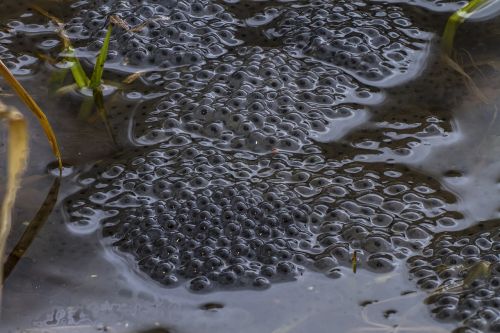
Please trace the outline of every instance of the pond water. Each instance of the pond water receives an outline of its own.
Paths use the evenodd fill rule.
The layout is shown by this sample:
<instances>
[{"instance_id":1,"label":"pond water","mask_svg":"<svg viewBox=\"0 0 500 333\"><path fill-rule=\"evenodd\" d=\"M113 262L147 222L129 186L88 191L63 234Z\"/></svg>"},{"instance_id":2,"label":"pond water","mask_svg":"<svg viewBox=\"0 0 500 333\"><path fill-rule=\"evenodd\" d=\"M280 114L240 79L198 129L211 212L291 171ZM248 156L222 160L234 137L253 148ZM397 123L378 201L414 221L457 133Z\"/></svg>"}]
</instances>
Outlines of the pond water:
<instances>
[{"instance_id":1,"label":"pond water","mask_svg":"<svg viewBox=\"0 0 500 333\"><path fill-rule=\"evenodd\" d=\"M454 60L442 56L439 37L450 15L467 2L430 0L372 1L297 1L41 0L0 2L0 56L47 113L57 135L67 167L59 185L52 154L40 126L4 83L0 81L0 99L21 109L30 123L30 162L17 198L7 252L40 225L24 256L9 269L2 297L1 332L353 332L500 332L499 147L500 121L497 116L499 73L498 44L499 23L494 6L462 25L457 32ZM91 71L111 16L121 24L114 25L104 75L106 116L94 110L90 96L66 87L74 82L58 57L63 48L56 22L41 11L59 18L85 69ZM131 74L141 72L131 83L123 82ZM352 257L358 262L353 272ZM4 140L0 152L5 156Z\"/></svg>"}]
</instances>

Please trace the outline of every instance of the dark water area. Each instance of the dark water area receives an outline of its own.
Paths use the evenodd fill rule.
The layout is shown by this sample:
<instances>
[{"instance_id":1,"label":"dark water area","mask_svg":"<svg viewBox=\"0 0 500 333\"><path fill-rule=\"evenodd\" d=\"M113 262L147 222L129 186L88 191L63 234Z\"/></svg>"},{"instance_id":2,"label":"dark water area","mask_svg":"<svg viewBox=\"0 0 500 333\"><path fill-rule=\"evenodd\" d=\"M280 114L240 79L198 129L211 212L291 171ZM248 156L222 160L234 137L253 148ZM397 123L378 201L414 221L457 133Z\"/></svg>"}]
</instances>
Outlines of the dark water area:
<instances>
[{"instance_id":1,"label":"dark water area","mask_svg":"<svg viewBox=\"0 0 500 333\"><path fill-rule=\"evenodd\" d=\"M7 252L14 248L35 215L45 222L28 249L5 281L0 331L5 332L373 332L498 332L500 328L500 241L498 132L497 106L500 63L497 59L499 23L491 6L488 19L467 21L457 30L455 66L441 54L440 36L449 16L467 2L428 0L388 1L275 1L63 0L7 1L0 2L0 56L47 113L59 140L67 168L57 195L49 192L57 175L49 146L35 118L29 114L4 83L0 81L0 99L21 109L30 122L30 164L19 192ZM112 16L121 20L113 29L104 75L106 117L93 110L90 93L66 87L73 82L60 56L63 46L54 21L33 8L35 4L60 20L85 69L90 72ZM132 73L141 73L131 82L125 83Z\"/></svg>"}]
</instances>

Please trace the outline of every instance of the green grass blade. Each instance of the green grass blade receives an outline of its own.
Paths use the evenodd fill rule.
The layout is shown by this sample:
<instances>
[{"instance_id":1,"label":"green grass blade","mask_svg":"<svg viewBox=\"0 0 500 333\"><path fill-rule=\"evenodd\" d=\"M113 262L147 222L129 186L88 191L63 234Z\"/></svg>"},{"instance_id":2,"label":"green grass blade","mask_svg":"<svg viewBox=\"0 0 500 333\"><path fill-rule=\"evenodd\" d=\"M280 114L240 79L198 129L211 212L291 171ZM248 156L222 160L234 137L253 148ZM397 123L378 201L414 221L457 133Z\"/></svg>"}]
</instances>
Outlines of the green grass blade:
<instances>
[{"instance_id":1,"label":"green grass blade","mask_svg":"<svg viewBox=\"0 0 500 333\"><path fill-rule=\"evenodd\" d=\"M105 38L101 49L97 59L90 82L90 88L95 89L101 85L101 81L104 69L105 62L107 58L109 45L112 30L112 26L113 25L109 24Z\"/></svg>"},{"instance_id":2,"label":"green grass blade","mask_svg":"<svg viewBox=\"0 0 500 333\"><path fill-rule=\"evenodd\" d=\"M89 81L78 60L75 63L74 61L71 67L71 71L74 79L80 89L87 87L88 87L90 81Z\"/></svg>"},{"instance_id":3,"label":"green grass blade","mask_svg":"<svg viewBox=\"0 0 500 333\"><path fill-rule=\"evenodd\" d=\"M88 120L92 114L93 109L94 105L94 98L86 96L84 96L84 99L81 104L80 107L78 115L78 119L83 120Z\"/></svg>"},{"instance_id":4,"label":"green grass blade","mask_svg":"<svg viewBox=\"0 0 500 333\"><path fill-rule=\"evenodd\" d=\"M71 63L71 66L70 66L73 78L80 89L84 88L89 86L90 82L79 60L75 55L74 48L71 47L67 48L66 53L68 54L65 58L65 60Z\"/></svg>"},{"instance_id":5,"label":"green grass blade","mask_svg":"<svg viewBox=\"0 0 500 333\"><path fill-rule=\"evenodd\" d=\"M100 117L104 124L109 137L110 137L111 141L116 145L116 141L110 126L108 118L107 112L104 105L104 98L101 87L100 87L93 89L93 95L95 104Z\"/></svg>"},{"instance_id":6,"label":"green grass blade","mask_svg":"<svg viewBox=\"0 0 500 333\"><path fill-rule=\"evenodd\" d=\"M76 57L75 52L67 35L64 30L64 23L58 18L52 15L42 8L36 5L32 5L33 9L49 19L58 27L57 30L58 34L62 41L64 46L63 55L64 53L64 59L71 64L70 68L74 79L80 89L84 88L89 86L90 81L87 76L78 58Z\"/></svg>"},{"instance_id":7,"label":"green grass blade","mask_svg":"<svg viewBox=\"0 0 500 333\"><path fill-rule=\"evenodd\" d=\"M483 7L488 4L493 0L472 0L466 5L460 9L455 12L448 20L443 33L442 38L441 45L443 50L447 55L451 55L453 48L454 40L456 32L460 24L461 24L471 15L477 10Z\"/></svg>"}]
</instances>

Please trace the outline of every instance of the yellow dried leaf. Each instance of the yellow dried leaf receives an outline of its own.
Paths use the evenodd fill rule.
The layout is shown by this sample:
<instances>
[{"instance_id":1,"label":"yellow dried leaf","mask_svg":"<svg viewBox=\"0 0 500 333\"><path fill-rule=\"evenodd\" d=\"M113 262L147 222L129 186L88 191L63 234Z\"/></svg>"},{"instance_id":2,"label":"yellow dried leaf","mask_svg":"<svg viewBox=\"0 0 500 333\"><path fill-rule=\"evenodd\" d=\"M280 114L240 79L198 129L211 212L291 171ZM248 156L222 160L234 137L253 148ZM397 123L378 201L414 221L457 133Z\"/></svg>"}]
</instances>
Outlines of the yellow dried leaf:
<instances>
[{"instance_id":1,"label":"yellow dried leaf","mask_svg":"<svg viewBox=\"0 0 500 333\"><path fill-rule=\"evenodd\" d=\"M122 28L127 31L131 30L130 29L130 27L127 22L126 22L122 19L119 17L115 15L111 15L113 16L110 16L110 21L117 26Z\"/></svg>"},{"instance_id":2,"label":"yellow dried leaf","mask_svg":"<svg viewBox=\"0 0 500 333\"><path fill-rule=\"evenodd\" d=\"M52 15L48 12L42 8L36 5L32 5L31 7L42 15L46 17L52 21L57 27L57 32L61 39L63 43L65 49L71 46L69 39L64 30L64 23L58 18Z\"/></svg>"},{"instance_id":3,"label":"yellow dried leaf","mask_svg":"<svg viewBox=\"0 0 500 333\"><path fill-rule=\"evenodd\" d=\"M357 271L357 261L358 263L357 254L357 250L354 250L351 260L352 270L355 275Z\"/></svg>"},{"instance_id":4,"label":"yellow dried leaf","mask_svg":"<svg viewBox=\"0 0 500 333\"><path fill-rule=\"evenodd\" d=\"M448 56L443 54L443 58L446 64L449 66L463 77L468 87L477 98L482 102L488 104L489 100L486 98L482 92L477 86L472 78L465 72L461 66Z\"/></svg>"},{"instance_id":5,"label":"yellow dried leaf","mask_svg":"<svg viewBox=\"0 0 500 333\"><path fill-rule=\"evenodd\" d=\"M139 78L147 72L144 71L138 71L138 72L131 74L125 78L122 82L125 84L130 84L137 80Z\"/></svg>"},{"instance_id":6,"label":"yellow dried leaf","mask_svg":"<svg viewBox=\"0 0 500 333\"><path fill-rule=\"evenodd\" d=\"M486 261L480 261L476 263L468 270L463 282L463 286L466 288L470 287L470 286L475 280L483 278L488 278L491 273L490 269L491 263Z\"/></svg>"},{"instance_id":7,"label":"yellow dried leaf","mask_svg":"<svg viewBox=\"0 0 500 333\"><path fill-rule=\"evenodd\" d=\"M16 194L20 184L21 176L26 168L28 153L28 134L26 122L22 114L13 108L9 108L0 103L0 119L7 123L8 131L7 154L7 184L5 193L0 210L0 258L3 258L7 239L11 229L12 217L12 210L14 205ZM3 285L3 265L0 265L0 292Z\"/></svg>"},{"instance_id":8,"label":"yellow dried leaf","mask_svg":"<svg viewBox=\"0 0 500 333\"><path fill-rule=\"evenodd\" d=\"M20 98L28 107L35 115L38 119L46 135L51 146L53 152L58 161L59 165L59 170L62 174L62 158L58 143L54 132L46 116L38 105L34 100L24 88L17 80L0 59L0 74L4 77L7 82L15 91Z\"/></svg>"}]
</instances>

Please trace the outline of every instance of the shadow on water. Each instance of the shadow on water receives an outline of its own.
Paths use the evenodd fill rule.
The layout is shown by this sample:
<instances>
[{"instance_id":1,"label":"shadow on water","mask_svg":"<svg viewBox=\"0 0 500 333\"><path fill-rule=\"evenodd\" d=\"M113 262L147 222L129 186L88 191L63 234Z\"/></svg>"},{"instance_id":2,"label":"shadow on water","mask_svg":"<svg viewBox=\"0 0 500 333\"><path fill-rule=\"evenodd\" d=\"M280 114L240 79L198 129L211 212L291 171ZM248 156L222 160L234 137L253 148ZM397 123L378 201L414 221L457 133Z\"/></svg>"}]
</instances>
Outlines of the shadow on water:
<instances>
[{"instance_id":1,"label":"shadow on water","mask_svg":"<svg viewBox=\"0 0 500 333\"><path fill-rule=\"evenodd\" d=\"M136 333L172 333L172 331L165 328L151 328L153 329L148 329L139 331Z\"/></svg>"}]
</instances>

